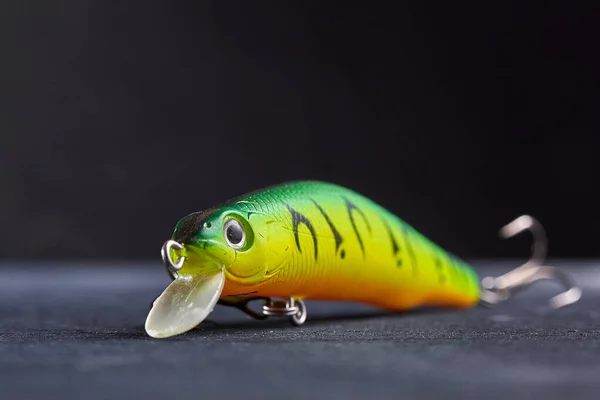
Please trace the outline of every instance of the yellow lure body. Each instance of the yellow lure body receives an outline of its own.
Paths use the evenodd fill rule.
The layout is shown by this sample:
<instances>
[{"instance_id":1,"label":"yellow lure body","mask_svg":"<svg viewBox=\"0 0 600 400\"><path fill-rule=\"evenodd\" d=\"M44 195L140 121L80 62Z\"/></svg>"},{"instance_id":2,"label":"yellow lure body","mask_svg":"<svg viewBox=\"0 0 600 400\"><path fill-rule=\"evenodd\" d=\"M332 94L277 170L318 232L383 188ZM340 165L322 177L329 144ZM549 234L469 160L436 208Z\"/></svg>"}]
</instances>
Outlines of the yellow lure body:
<instances>
[{"instance_id":1,"label":"yellow lure body","mask_svg":"<svg viewBox=\"0 0 600 400\"><path fill-rule=\"evenodd\" d=\"M309 181L289 183L246 195L230 203L230 207L237 208L254 229L253 237L262 236L267 245L244 263L265 264L264 276L258 281L239 279L233 276L226 280L221 296L243 295L339 301L355 301L391 310L403 310L419 306L471 307L479 301L479 281L475 272L467 264L441 249L402 220L371 200L353 191L333 184Z\"/></svg>"}]
</instances>

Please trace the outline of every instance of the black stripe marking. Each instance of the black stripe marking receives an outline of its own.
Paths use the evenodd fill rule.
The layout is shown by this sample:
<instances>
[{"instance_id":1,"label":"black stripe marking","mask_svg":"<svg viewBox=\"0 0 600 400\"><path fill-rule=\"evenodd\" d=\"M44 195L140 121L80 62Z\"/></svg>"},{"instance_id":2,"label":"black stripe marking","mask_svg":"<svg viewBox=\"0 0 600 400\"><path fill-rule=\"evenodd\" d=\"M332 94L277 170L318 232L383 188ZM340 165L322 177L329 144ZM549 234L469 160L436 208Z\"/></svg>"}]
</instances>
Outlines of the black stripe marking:
<instances>
[{"instance_id":1,"label":"black stripe marking","mask_svg":"<svg viewBox=\"0 0 600 400\"><path fill-rule=\"evenodd\" d=\"M318 248L317 239L314 228L308 219L302 214L298 212L291 207L289 205L285 204L292 217L293 228L296 244L299 251L302 252L299 240L299 236L298 229L300 224L304 224L308 228L312 235L313 239L315 254L315 261L317 258L318 252Z\"/></svg>"},{"instance_id":2,"label":"black stripe marking","mask_svg":"<svg viewBox=\"0 0 600 400\"><path fill-rule=\"evenodd\" d=\"M411 263L413 271L413 274L417 275L417 260L410 240L411 233L409 228L408 225L402 224L402 229L404 236L407 250L411 259Z\"/></svg>"},{"instance_id":3,"label":"black stripe marking","mask_svg":"<svg viewBox=\"0 0 600 400\"><path fill-rule=\"evenodd\" d=\"M364 257L365 253L364 245L361 237L359 233L353 217L352 211L355 210L359 212L367 225L369 232L371 232L371 228L369 222L363 212L354 204L345 197L343 197L348 211L349 218L356 235Z\"/></svg>"},{"instance_id":4,"label":"black stripe marking","mask_svg":"<svg viewBox=\"0 0 600 400\"><path fill-rule=\"evenodd\" d=\"M343 241L342 237L333 224L330 218L329 217L319 204L313 199L311 199L311 200L319 210L327 222L331 230L335 240L336 248L336 255Z\"/></svg>"},{"instance_id":5,"label":"black stripe marking","mask_svg":"<svg viewBox=\"0 0 600 400\"><path fill-rule=\"evenodd\" d=\"M399 246L396 241L392 231L390 227L387 222L383 219L382 220L382 221L386 228L390 238L392 244L392 248L393 254L395 257L400 250Z\"/></svg>"}]
</instances>

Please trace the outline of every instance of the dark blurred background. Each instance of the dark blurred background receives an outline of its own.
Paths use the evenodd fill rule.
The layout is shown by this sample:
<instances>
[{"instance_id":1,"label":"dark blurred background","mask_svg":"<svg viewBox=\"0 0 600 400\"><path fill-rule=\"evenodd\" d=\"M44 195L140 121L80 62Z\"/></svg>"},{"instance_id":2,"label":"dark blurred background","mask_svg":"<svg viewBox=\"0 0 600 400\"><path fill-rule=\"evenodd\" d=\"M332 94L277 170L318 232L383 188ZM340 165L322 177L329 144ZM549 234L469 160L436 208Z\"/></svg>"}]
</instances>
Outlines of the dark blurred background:
<instances>
[{"instance_id":1,"label":"dark blurred background","mask_svg":"<svg viewBox=\"0 0 600 400\"><path fill-rule=\"evenodd\" d=\"M159 248L181 216L253 189L289 180L315 179L335 182L359 191L390 209L437 243L462 257L520 257L528 254L528 237L501 242L497 229L524 212L541 219L549 234L551 257L599 257L598 149L600 144L598 34L595 26L600 15L590 6L514 3L390 2L388 6L316 2L246 2L59 0L51 2L0 2L0 220L2 224L0 255L4 258L159 258Z\"/></svg>"}]
</instances>

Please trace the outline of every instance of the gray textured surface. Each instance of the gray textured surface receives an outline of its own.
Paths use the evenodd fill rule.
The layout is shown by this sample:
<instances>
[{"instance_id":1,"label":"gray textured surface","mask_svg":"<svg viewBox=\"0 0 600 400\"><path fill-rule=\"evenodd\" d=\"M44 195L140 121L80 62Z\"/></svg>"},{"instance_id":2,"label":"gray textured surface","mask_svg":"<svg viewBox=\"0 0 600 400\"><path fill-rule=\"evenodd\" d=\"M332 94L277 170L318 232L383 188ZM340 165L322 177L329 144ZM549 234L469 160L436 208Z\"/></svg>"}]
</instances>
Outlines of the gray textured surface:
<instances>
[{"instance_id":1,"label":"gray textured surface","mask_svg":"<svg viewBox=\"0 0 600 400\"><path fill-rule=\"evenodd\" d=\"M243 398L248 399L314 398L331 399L421 398L430 395L439 398L540 398L544 399L595 398L600 390L600 262L585 262L570 268L586 292L579 304L557 311L547 310L544 299L558 291L556 284L540 283L517 298L493 310L478 308L467 311L421 311L392 315L365 306L342 303L309 303L309 321L298 329L281 320L253 321L230 309L218 308L204 328L170 340L155 340L144 336L143 322L151 302L169 281L159 263L94 265L24 265L8 262L0 270L0 399L118 399L122 398L177 399ZM513 267L512 263L475 262L481 274L495 274Z\"/></svg>"}]
</instances>

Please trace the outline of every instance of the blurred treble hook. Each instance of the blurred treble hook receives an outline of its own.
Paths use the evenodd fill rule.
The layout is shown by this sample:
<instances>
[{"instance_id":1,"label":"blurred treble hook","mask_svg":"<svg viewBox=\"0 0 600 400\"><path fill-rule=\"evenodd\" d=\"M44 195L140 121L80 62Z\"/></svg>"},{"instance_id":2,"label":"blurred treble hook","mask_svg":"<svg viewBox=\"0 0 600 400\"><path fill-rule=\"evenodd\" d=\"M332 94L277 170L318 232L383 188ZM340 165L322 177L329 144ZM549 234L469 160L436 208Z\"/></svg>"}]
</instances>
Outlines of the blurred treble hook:
<instances>
[{"instance_id":1,"label":"blurred treble hook","mask_svg":"<svg viewBox=\"0 0 600 400\"><path fill-rule=\"evenodd\" d=\"M510 238L526 230L531 231L533 236L532 255L527 262L505 274L498 277L485 277L481 282L481 302L487 306L492 306L510 298L512 294L528 286L534 282L543 279L557 280L566 290L550 299L550 307L559 308L577 302L583 293L576 285L572 278L565 272L555 267L543 265L546 256L547 242L545 231L540 223L531 216L523 215L503 227L500 231L500 235L504 238Z\"/></svg>"}]
</instances>

